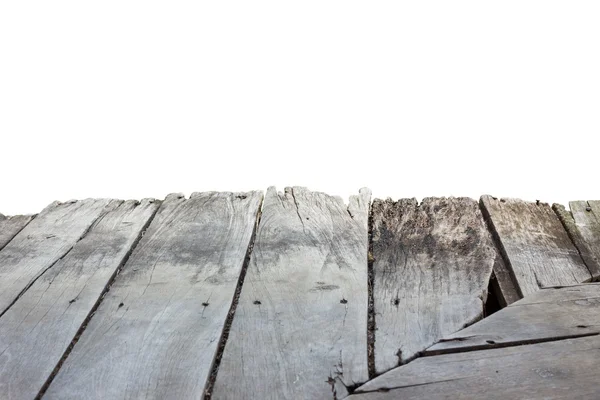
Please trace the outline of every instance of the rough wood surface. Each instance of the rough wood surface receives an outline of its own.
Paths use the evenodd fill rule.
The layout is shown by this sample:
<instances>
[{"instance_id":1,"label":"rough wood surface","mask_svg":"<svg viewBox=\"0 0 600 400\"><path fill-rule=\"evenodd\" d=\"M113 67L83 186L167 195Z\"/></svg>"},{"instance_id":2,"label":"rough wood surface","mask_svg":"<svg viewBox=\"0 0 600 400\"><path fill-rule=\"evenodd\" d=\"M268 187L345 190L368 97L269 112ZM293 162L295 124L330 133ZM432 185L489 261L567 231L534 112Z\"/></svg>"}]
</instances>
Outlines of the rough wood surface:
<instances>
[{"instance_id":1,"label":"rough wood surface","mask_svg":"<svg viewBox=\"0 0 600 400\"><path fill-rule=\"evenodd\" d=\"M596 201L572 201L570 205L571 212L567 211L563 206L555 204L553 207L578 250L581 256L592 275L594 280L600 278L600 267L599 263L600 257L600 221L597 216L600 215L600 202Z\"/></svg>"},{"instance_id":2,"label":"rough wood surface","mask_svg":"<svg viewBox=\"0 0 600 400\"><path fill-rule=\"evenodd\" d=\"M425 354L436 354L461 351L474 350L526 343L547 341L559 338L574 337L585 335L600 334L600 284L586 284L555 289L550 288L541 290L497 312L485 319L461 331L445 337L438 343L426 350Z\"/></svg>"},{"instance_id":3,"label":"rough wood surface","mask_svg":"<svg viewBox=\"0 0 600 400\"><path fill-rule=\"evenodd\" d=\"M0 215L0 250L22 230L35 216L29 215L25 215L11 216L7 217L1 214Z\"/></svg>"},{"instance_id":4,"label":"rough wood surface","mask_svg":"<svg viewBox=\"0 0 600 400\"><path fill-rule=\"evenodd\" d=\"M533 293L543 287L561 285L571 285L591 280L591 275L557 216L548 204L539 202L533 203L512 199L496 199L490 196L482 196L481 202L491 221L492 226L499 239L501 248L506 257L507 265L511 270L518 285L519 295L524 296Z\"/></svg>"},{"instance_id":5,"label":"rough wood surface","mask_svg":"<svg viewBox=\"0 0 600 400\"><path fill-rule=\"evenodd\" d=\"M20 294L42 274L68 252L87 231L95 220L105 212L105 207L112 201L107 199L89 199L81 201L72 201L64 203L54 202L46 208L11 240L0 252L0 315L7 310Z\"/></svg>"},{"instance_id":6,"label":"rough wood surface","mask_svg":"<svg viewBox=\"0 0 600 400\"><path fill-rule=\"evenodd\" d=\"M498 349L451 354L420 358L409 364L395 369L378 377L357 389L365 393L348 396L347 400L420 399L595 399L600 398L600 388L597 375L600 368L600 336L589 337Z\"/></svg>"},{"instance_id":7,"label":"rough wood surface","mask_svg":"<svg viewBox=\"0 0 600 400\"><path fill-rule=\"evenodd\" d=\"M269 188L266 194L262 217L249 266L227 343L216 379L213 394L214 399L310 399L333 398L333 392L342 397L348 387L368 380L367 342L368 273L367 269L369 189L361 189L359 196L352 196L348 207L338 198L300 188L285 188L285 194L277 193L275 188Z\"/></svg>"},{"instance_id":8,"label":"rough wood surface","mask_svg":"<svg viewBox=\"0 0 600 400\"><path fill-rule=\"evenodd\" d=\"M163 203L145 234L102 302L47 391L44 398L53 399L176 399L201 398L230 307L254 229L262 197L261 192L237 193L210 193L194 194L187 200L181 195L170 195Z\"/></svg>"},{"instance_id":9,"label":"rough wood surface","mask_svg":"<svg viewBox=\"0 0 600 400\"><path fill-rule=\"evenodd\" d=\"M413 199L404 199L397 202L377 200L373 202L373 251L375 322L375 365L377 373L381 373L409 360L444 336L454 332L482 318L488 285L497 254L476 201L466 198L426 198L420 205Z\"/></svg>"},{"instance_id":10,"label":"rough wood surface","mask_svg":"<svg viewBox=\"0 0 600 400\"><path fill-rule=\"evenodd\" d=\"M76 243L72 250L36 281L0 319L0 399L32 399L36 397L51 374L109 282L141 234L143 228L159 206L152 200L144 200L140 203L136 201L113 202L109 212L94 225L81 241Z\"/></svg>"}]
</instances>

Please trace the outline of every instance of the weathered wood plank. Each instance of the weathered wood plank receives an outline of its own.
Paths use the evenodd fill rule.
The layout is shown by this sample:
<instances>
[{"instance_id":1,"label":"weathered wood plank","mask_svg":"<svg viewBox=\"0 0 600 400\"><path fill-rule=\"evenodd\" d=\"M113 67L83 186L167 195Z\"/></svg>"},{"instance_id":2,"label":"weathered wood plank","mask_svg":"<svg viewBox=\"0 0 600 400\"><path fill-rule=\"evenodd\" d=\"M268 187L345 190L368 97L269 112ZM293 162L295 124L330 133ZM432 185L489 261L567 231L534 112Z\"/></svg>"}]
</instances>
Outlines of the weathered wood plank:
<instances>
[{"instance_id":1,"label":"weathered wood plank","mask_svg":"<svg viewBox=\"0 0 600 400\"><path fill-rule=\"evenodd\" d=\"M305 399L332 398L332 390L340 396L345 393L346 387L368 380L367 339L368 273L368 216L370 193L369 189L361 189L359 196L351 196L348 208L341 199L297 187L286 189L283 195L271 187L266 194L262 217L245 281L212 393L214 399Z\"/></svg>"},{"instance_id":2,"label":"weathered wood plank","mask_svg":"<svg viewBox=\"0 0 600 400\"><path fill-rule=\"evenodd\" d=\"M589 337L515 347L451 354L420 358L407 365L395 369L378 377L356 390L362 393L347 397L348 400L423 399L594 399L600 398L600 388L597 375L600 368L600 336Z\"/></svg>"},{"instance_id":3,"label":"weathered wood plank","mask_svg":"<svg viewBox=\"0 0 600 400\"><path fill-rule=\"evenodd\" d=\"M0 252L0 316L8 308L29 285L69 251L75 244L87 231L95 220L105 212L105 207L112 201L108 199L88 199L80 201L72 201L64 203L54 202L45 209L13 238Z\"/></svg>"},{"instance_id":4,"label":"weathered wood plank","mask_svg":"<svg viewBox=\"0 0 600 400\"><path fill-rule=\"evenodd\" d=\"M557 216L548 204L539 202L532 203L514 199L496 199L490 196L482 196L481 200L482 206L488 214L493 228L499 239L503 252L507 257L506 261L514 276L521 296L526 296L546 286L567 285L590 281L591 277L590 273L570 239Z\"/></svg>"},{"instance_id":5,"label":"weathered wood plank","mask_svg":"<svg viewBox=\"0 0 600 400\"><path fill-rule=\"evenodd\" d=\"M11 216L7 217L1 214L0 215L0 250L3 248L35 217L32 215L23 215Z\"/></svg>"},{"instance_id":6,"label":"weathered wood plank","mask_svg":"<svg viewBox=\"0 0 600 400\"><path fill-rule=\"evenodd\" d=\"M485 319L461 331L445 337L438 343L426 350L425 354L438 354L450 352L466 351L520 344L525 343L549 341L557 338L574 337L585 335L600 334L600 284L586 284L555 289L550 288L541 290L497 312Z\"/></svg>"},{"instance_id":7,"label":"weathered wood plank","mask_svg":"<svg viewBox=\"0 0 600 400\"><path fill-rule=\"evenodd\" d=\"M95 224L82 240L76 243L72 250L36 281L0 319L0 399L32 399L37 396L110 281L130 251L159 205L152 200L144 200L140 203L136 201L116 202L110 204L106 215Z\"/></svg>"},{"instance_id":8,"label":"weathered wood plank","mask_svg":"<svg viewBox=\"0 0 600 400\"><path fill-rule=\"evenodd\" d=\"M201 398L232 301L255 226L262 197L261 192L237 193L211 193L194 194L187 200L181 195L171 195L165 200L145 234L102 302L72 351L46 392L44 398L55 399L154 399L171 398L176 399Z\"/></svg>"},{"instance_id":9,"label":"weathered wood plank","mask_svg":"<svg viewBox=\"0 0 600 400\"><path fill-rule=\"evenodd\" d=\"M372 207L373 223L373 251L375 322L375 364L377 373L382 373L409 360L444 336L459 330L482 317L490 278L497 254L476 201L466 198L426 198L420 205L413 199L403 199L398 202L375 200Z\"/></svg>"},{"instance_id":10,"label":"weathered wood plank","mask_svg":"<svg viewBox=\"0 0 600 400\"><path fill-rule=\"evenodd\" d=\"M600 205L594 201L572 201L570 205L571 212L567 211L563 206L556 204L553 207L578 250L588 269L591 273L594 280L600 277L600 267L599 263L600 257L600 222L597 217L600 212Z\"/></svg>"}]
</instances>

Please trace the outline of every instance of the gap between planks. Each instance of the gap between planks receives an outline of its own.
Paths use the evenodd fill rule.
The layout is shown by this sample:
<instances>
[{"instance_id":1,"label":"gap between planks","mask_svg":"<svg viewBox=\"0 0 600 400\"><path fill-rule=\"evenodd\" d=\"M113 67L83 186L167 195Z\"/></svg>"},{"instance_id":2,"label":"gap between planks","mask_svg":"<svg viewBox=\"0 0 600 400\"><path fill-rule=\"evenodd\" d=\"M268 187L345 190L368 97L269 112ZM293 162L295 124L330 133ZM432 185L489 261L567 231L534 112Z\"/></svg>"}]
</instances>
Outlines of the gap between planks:
<instances>
[{"instance_id":1,"label":"gap between planks","mask_svg":"<svg viewBox=\"0 0 600 400\"><path fill-rule=\"evenodd\" d=\"M256 235L262 215L262 207L264 203L264 196L260 203L253 232L247 250L236 288L228 314L223 329L222 335L220 339L218 348L212 365L210 371L211 371L204 391L203 400L209 400L212 398L212 392L218 374L220 363L221 362L235 313L238 304L247 270L249 265L256 237Z\"/></svg>"}]
</instances>

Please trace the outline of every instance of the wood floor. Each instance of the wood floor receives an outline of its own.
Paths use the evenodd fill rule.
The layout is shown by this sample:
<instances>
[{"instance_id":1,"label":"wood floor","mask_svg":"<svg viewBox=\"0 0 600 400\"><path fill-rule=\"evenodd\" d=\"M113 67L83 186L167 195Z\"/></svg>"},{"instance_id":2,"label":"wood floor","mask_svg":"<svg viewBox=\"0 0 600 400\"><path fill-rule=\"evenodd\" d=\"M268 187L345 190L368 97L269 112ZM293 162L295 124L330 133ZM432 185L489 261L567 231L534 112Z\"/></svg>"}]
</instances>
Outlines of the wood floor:
<instances>
[{"instance_id":1,"label":"wood floor","mask_svg":"<svg viewBox=\"0 0 600 400\"><path fill-rule=\"evenodd\" d=\"M573 201L569 210L559 205L483 196L479 202L466 198L439 198L388 200L372 199L369 189L362 189L346 203L340 198L298 187L286 188L282 193L271 187L266 192L170 194L165 200L134 200L95 199L53 203L35 216L0 216L0 399L433 399L478 398L541 399L600 398L600 383L595 376L600 367L600 284L593 283L600 275L600 201Z\"/></svg>"}]
</instances>

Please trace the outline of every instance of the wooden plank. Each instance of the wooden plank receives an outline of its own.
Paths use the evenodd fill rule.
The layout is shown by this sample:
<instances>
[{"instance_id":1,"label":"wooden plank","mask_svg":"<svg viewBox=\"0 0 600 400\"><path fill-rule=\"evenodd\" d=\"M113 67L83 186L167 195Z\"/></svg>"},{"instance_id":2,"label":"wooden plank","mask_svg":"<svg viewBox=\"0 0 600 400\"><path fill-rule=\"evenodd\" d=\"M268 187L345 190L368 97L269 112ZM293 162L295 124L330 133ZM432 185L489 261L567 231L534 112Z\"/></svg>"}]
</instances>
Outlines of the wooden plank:
<instances>
[{"instance_id":1,"label":"wooden plank","mask_svg":"<svg viewBox=\"0 0 600 400\"><path fill-rule=\"evenodd\" d=\"M378 374L413 359L417 354L443 337L460 329L482 318L489 280L497 255L476 201L466 198L426 198L420 205L413 199L403 199L398 202L375 200L372 207L373 223L373 253L375 321L375 366Z\"/></svg>"},{"instance_id":2,"label":"wooden plank","mask_svg":"<svg viewBox=\"0 0 600 400\"><path fill-rule=\"evenodd\" d=\"M83 237L94 221L100 217L105 211L105 207L112 201L108 199L89 199L80 201L71 201L64 203L55 202L51 204L13 238L0 252L0 315L5 312L18 297L25 290L42 274L62 257L67 254L79 239Z\"/></svg>"},{"instance_id":3,"label":"wooden plank","mask_svg":"<svg viewBox=\"0 0 600 400\"><path fill-rule=\"evenodd\" d=\"M600 215L600 207L597 201L572 201L570 205L571 212L567 211L563 206L556 204L553 207L583 259L586 265L591 273L594 280L600 277L600 266L598 262L600 259L600 222L597 216Z\"/></svg>"},{"instance_id":4,"label":"wooden plank","mask_svg":"<svg viewBox=\"0 0 600 400\"><path fill-rule=\"evenodd\" d=\"M348 400L421 399L582 399L600 399L600 388L597 375L600 368L600 336L589 337L507 348L444 355L420 358L409 364L395 369L378 377L357 389L361 393L347 397Z\"/></svg>"},{"instance_id":5,"label":"wooden plank","mask_svg":"<svg viewBox=\"0 0 600 400\"><path fill-rule=\"evenodd\" d=\"M586 284L555 289L543 289L497 312L485 319L461 331L445 337L438 343L426 350L425 354L438 354L450 352L475 350L527 343L555 340L559 338L574 337L585 335L600 334L600 284Z\"/></svg>"},{"instance_id":6,"label":"wooden plank","mask_svg":"<svg viewBox=\"0 0 600 400\"><path fill-rule=\"evenodd\" d=\"M0 213L0 250L3 248L35 217L32 215L23 215L11 216L7 217Z\"/></svg>"},{"instance_id":7,"label":"wooden plank","mask_svg":"<svg viewBox=\"0 0 600 400\"><path fill-rule=\"evenodd\" d=\"M138 399L163 398L184 399L201 397L213 362L255 226L262 197L262 192L236 193L211 193L193 194L189 200L180 195L169 195L141 240L48 389L44 398L55 399Z\"/></svg>"},{"instance_id":8,"label":"wooden plank","mask_svg":"<svg viewBox=\"0 0 600 400\"><path fill-rule=\"evenodd\" d=\"M368 216L370 193L369 189L361 189L360 195L351 197L348 208L341 199L297 187L285 189L285 194L278 193L272 186L266 193L263 213L249 267L212 394L215 399L255 398L260 399L306 399L331 398L333 392L340 396L346 392L346 387L368 380L367 339L368 273Z\"/></svg>"},{"instance_id":9,"label":"wooden plank","mask_svg":"<svg viewBox=\"0 0 600 400\"><path fill-rule=\"evenodd\" d=\"M73 248L69 253L36 281L0 319L0 399L32 399L37 396L110 281L129 253L159 205L152 200L117 202L109 204L110 209Z\"/></svg>"},{"instance_id":10,"label":"wooden plank","mask_svg":"<svg viewBox=\"0 0 600 400\"><path fill-rule=\"evenodd\" d=\"M506 255L506 263L511 270L518 286L519 294L524 297L546 286L567 285L590 281L591 275L557 216L548 204L539 202L532 203L514 199L496 199L490 196L482 196L481 201L483 209L489 216L493 230L499 239L502 252Z\"/></svg>"}]
</instances>

